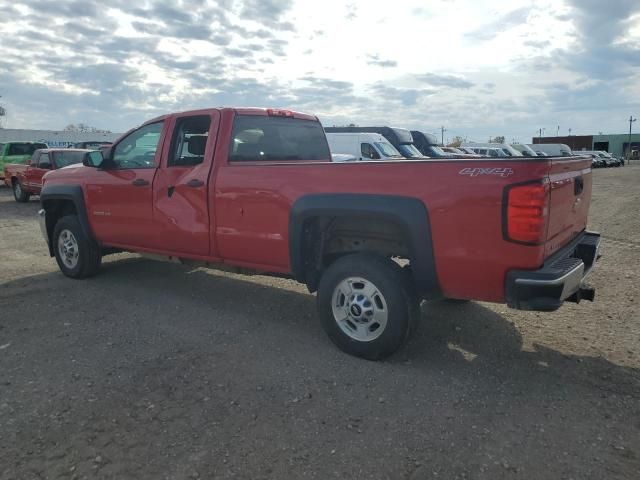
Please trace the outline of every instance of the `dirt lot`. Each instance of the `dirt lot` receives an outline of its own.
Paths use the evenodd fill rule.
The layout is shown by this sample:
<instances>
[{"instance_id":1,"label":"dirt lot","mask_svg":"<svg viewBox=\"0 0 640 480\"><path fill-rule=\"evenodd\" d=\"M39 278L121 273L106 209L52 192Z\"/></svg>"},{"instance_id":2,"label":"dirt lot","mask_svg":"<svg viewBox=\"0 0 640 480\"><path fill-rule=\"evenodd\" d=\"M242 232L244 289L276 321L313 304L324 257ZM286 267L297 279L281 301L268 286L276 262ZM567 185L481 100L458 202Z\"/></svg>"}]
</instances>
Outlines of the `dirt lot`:
<instances>
[{"instance_id":1,"label":"dirt lot","mask_svg":"<svg viewBox=\"0 0 640 480\"><path fill-rule=\"evenodd\" d=\"M590 282L598 288L596 302L567 305L553 314L515 312L501 305L432 303L423 305L423 323L415 341L387 362L373 363L343 355L327 340L315 316L314 298L293 282L260 277L250 278L182 268L126 255L108 257L100 276L84 282L64 278L48 256L35 219L38 201L16 205L8 189L0 188L0 479L109 478L155 479L226 478L546 479L640 479L640 312L638 296L640 256L640 166L595 171L591 227L604 233L603 257Z\"/></svg>"}]
</instances>

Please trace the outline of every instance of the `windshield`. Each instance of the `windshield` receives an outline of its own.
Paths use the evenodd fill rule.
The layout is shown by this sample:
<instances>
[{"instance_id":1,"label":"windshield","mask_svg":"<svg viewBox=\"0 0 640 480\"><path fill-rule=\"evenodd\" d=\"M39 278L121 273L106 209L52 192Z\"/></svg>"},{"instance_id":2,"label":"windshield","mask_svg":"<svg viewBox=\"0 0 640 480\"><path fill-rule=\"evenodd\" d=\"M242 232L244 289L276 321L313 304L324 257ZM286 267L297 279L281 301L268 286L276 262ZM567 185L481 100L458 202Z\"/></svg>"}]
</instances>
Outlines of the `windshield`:
<instances>
[{"instance_id":1,"label":"windshield","mask_svg":"<svg viewBox=\"0 0 640 480\"><path fill-rule=\"evenodd\" d=\"M433 156L442 157L446 157L450 156L450 154L444 151L441 147L434 145L430 145L429 147L429 151L431 152Z\"/></svg>"},{"instance_id":2,"label":"windshield","mask_svg":"<svg viewBox=\"0 0 640 480\"><path fill-rule=\"evenodd\" d=\"M398 149L402 155L406 158L424 158L424 155L420 153L418 149L414 145L410 144L400 144Z\"/></svg>"},{"instance_id":3,"label":"windshield","mask_svg":"<svg viewBox=\"0 0 640 480\"><path fill-rule=\"evenodd\" d=\"M43 143L14 143L9 145L8 156L17 155L31 155L38 149L45 149L49 147Z\"/></svg>"},{"instance_id":4,"label":"windshield","mask_svg":"<svg viewBox=\"0 0 640 480\"><path fill-rule=\"evenodd\" d=\"M53 157L55 164L57 168L62 168L74 164L82 163L84 154L86 152L80 151L67 151L63 152L57 151L59 152L53 152Z\"/></svg>"},{"instance_id":5,"label":"windshield","mask_svg":"<svg viewBox=\"0 0 640 480\"><path fill-rule=\"evenodd\" d=\"M374 144L382 154L386 157L403 157L394 146L389 143L385 142L374 142Z\"/></svg>"}]
</instances>

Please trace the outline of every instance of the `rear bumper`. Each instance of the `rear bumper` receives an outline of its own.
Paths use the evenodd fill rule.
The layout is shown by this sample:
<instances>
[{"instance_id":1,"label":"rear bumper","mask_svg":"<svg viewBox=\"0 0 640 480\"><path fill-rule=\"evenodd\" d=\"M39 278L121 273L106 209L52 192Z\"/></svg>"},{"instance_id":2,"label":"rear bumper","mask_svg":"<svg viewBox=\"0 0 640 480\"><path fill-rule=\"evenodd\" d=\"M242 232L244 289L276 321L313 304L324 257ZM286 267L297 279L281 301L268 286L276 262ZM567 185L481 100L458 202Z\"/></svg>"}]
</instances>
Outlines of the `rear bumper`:
<instances>
[{"instance_id":1,"label":"rear bumper","mask_svg":"<svg viewBox=\"0 0 640 480\"><path fill-rule=\"evenodd\" d=\"M547 260L541 269L533 271L514 270L508 273L506 284L506 299L509 307L522 310L551 311L558 309L564 301L578 302L583 299L592 301L594 297L594 289L583 287L584 280L597 261L600 241L600 234L592 232L585 232Z\"/></svg>"}]
</instances>

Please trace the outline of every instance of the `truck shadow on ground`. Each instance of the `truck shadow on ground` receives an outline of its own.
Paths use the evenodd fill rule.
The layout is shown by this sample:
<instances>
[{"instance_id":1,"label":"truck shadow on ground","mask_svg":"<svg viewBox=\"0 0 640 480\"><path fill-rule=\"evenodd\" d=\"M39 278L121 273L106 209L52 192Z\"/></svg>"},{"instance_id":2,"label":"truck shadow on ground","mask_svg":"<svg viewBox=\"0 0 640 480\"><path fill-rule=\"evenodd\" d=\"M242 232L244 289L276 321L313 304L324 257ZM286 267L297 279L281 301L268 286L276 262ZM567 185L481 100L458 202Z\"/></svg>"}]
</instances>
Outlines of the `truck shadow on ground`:
<instances>
[{"instance_id":1,"label":"truck shadow on ground","mask_svg":"<svg viewBox=\"0 0 640 480\"><path fill-rule=\"evenodd\" d=\"M423 318L418 332L408 344L383 364L402 367L404 363L425 374L438 369L452 375L472 375L499 377L505 382L535 388L546 384L573 383L624 395L640 396L640 370L615 364L601 357L571 355L534 343L534 351L523 350L523 339L516 326L501 315L479 303L452 304L444 301L424 302L422 308ZM96 290L114 299L137 298L144 303L151 292L170 292L172 304L179 304L183 310L194 308L202 320L202 311L222 311L237 318L230 327L238 330L254 328L254 322L278 327L279 331L286 332L286 338L266 338L265 342L279 343L283 351L292 343L301 342L313 349L306 352L305 360L312 364L316 354L320 363L326 361L326 349L336 349L323 334L316 315L315 296L305 293L296 284L285 282L284 289L263 284L261 278L248 279L244 277L223 275L137 258L107 260L100 275L95 278L80 283L66 279L58 272L35 276L0 284L0 300L20 296L25 285L38 289L63 288L69 297L77 297L77 305L82 305L82 297ZM190 316L186 314L175 320L184 323L183 328L189 328ZM343 361L371 363L344 355ZM220 321L213 312L211 322ZM109 321L108 311L102 321ZM273 348L272 344L260 348Z\"/></svg>"}]
</instances>

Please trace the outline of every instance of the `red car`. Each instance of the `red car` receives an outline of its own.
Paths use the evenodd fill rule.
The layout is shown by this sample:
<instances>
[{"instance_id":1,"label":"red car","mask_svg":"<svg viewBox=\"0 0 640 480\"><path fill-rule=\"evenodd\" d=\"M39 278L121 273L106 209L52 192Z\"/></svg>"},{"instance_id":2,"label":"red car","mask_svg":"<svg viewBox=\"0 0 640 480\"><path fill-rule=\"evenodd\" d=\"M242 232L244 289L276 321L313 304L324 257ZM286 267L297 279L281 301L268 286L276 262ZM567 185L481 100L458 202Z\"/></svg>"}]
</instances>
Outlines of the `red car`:
<instances>
[{"instance_id":1,"label":"red car","mask_svg":"<svg viewBox=\"0 0 640 480\"><path fill-rule=\"evenodd\" d=\"M103 255L116 251L131 251L157 258L294 278L316 293L321 323L332 340L344 351L373 360L393 353L408 337L420 318L420 299L451 298L506 303L513 308L545 311L558 309L564 301L593 300L593 290L582 285L598 256L599 235L585 231L593 181L590 157L477 159L436 159L333 163L323 129L315 116L283 110L240 108L219 108L160 116L123 135L103 157L97 152L85 153L84 164L45 174L40 223L51 253L63 273L74 279L97 274Z\"/></svg>"},{"instance_id":2,"label":"red car","mask_svg":"<svg viewBox=\"0 0 640 480\"><path fill-rule=\"evenodd\" d=\"M32 157L25 165L17 164L7 164L4 168L4 180L6 185L13 189L14 197L17 202L27 202L31 195L39 195L42 187L42 179L45 173L55 169L59 169L74 164L81 164L84 156L90 150L78 149L40 149L35 151Z\"/></svg>"}]
</instances>

